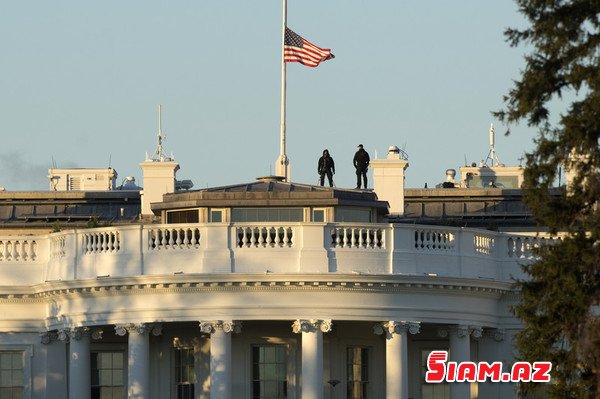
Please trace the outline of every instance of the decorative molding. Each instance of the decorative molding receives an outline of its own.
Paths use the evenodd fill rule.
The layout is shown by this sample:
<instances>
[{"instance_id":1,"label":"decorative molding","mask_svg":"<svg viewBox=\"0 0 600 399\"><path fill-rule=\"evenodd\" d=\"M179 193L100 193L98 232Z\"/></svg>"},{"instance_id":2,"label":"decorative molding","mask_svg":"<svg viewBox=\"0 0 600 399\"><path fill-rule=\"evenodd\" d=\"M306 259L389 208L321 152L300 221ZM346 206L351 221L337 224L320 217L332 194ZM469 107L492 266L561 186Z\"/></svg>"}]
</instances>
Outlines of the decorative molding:
<instances>
[{"instance_id":1,"label":"decorative molding","mask_svg":"<svg viewBox=\"0 0 600 399\"><path fill-rule=\"evenodd\" d=\"M58 340L65 342L68 342L69 337L68 330L69 329L60 329L62 330L58 330L57 335Z\"/></svg>"},{"instance_id":2,"label":"decorative molding","mask_svg":"<svg viewBox=\"0 0 600 399\"><path fill-rule=\"evenodd\" d=\"M56 341L58 339L58 335L56 331L48 331L40 333L40 342L45 345L49 345L52 341Z\"/></svg>"},{"instance_id":3,"label":"decorative molding","mask_svg":"<svg viewBox=\"0 0 600 399\"><path fill-rule=\"evenodd\" d=\"M140 279L135 277L110 279L112 284L85 286L73 286L80 282L76 279L71 282L51 283L36 287L39 291L32 293L0 295L0 302L4 299L11 299L18 302L23 298L50 298L70 296L75 294L79 297L84 296L104 296L133 294L177 293L215 292L230 291L274 291L287 290L318 291L393 292L404 291L408 288L421 291L441 290L468 295L480 295L501 297L518 296L518 292L511 289L509 283L502 281L493 281L483 284L472 279L452 278L448 281L420 281L416 275L413 281L396 281L400 276L393 275L361 276L360 281L352 280L343 280L338 276L321 279L313 277L303 280L289 280L284 278L280 280L260 280L228 281L229 276L225 275L221 281L189 281L189 276L187 281L163 281L125 282ZM144 280L148 280L147 276L139 276ZM89 281L81 280L83 284Z\"/></svg>"},{"instance_id":4,"label":"decorative molding","mask_svg":"<svg viewBox=\"0 0 600 399\"><path fill-rule=\"evenodd\" d=\"M76 327L67 330L68 335L70 340L80 340L85 336L89 336L90 332L90 329L86 327Z\"/></svg>"},{"instance_id":5,"label":"decorative molding","mask_svg":"<svg viewBox=\"0 0 600 399\"><path fill-rule=\"evenodd\" d=\"M94 328L91 332L91 338L94 340L101 340L103 337L103 330L99 328L95 329Z\"/></svg>"},{"instance_id":6,"label":"decorative molding","mask_svg":"<svg viewBox=\"0 0 600 399\"><path fill-rule=\"evenodd\" d=\"M376 335L382 335L385 333L388 338L396 334L406 334L407 332L414 335L420 332L420 322L412 321L388 321L379 323L373 326L373 330Z\"/></svg>"},{"instance_id":7,"label":"decorative molding","mask_svg":"<svg viewBox=\"0 0 600 399\"><path fill-rule=\"evenodd\" d=\"M506 335L506 331L503 329L498 329L488 328L490 329L485 329L483 333L483 337L487 338L492 339L497 342L500 342L504 340Z\"/></svg>"},{"instance_id":8,"label":"decorative molding","mask_svg":"<svg viewBox=\"0 0 600 399\"><path fill-rule=\"evenodd\" d=\"M481 326L473 325L466 325L461 324L457 325L450 325L446 327L440 327L437 332L438 336L442 338L447 338L450 334L454 334L460 338L463 338L469 336L476 340L480 339L483 335L483 329Z\"/></svg>"},{"instance_id":9,"label":"decorative molding","mask_svg":"<svg viewBox=\"0 0 600 399\"><path fill-rule=\"evenodd\" d=\"M326 319L322 320L318 319L298 319L293 322L292 326L292 330L294 333L311 332L315 332L319 331L323 333L331 332L333 325L331 319Z\"/></svg>"},{"instance_id":10,"label":"decorative molding","mask_svg":"<svg viewBox=\"0 0 600 399\"><path fill-rule=\"evenodd\" d=\"M126 324L119 324L115 325L115 331L116 335L121 336L128 334L136 333L142 335L146 334L151 332L155 337L162 334L162 323L128 323Z\"/></svg>"},{"instance_id":11,"label":"decorative molding","mask_svg":"<svg viewBox=\"0 0 600 399\"><path fill-rule=\"evenodd\" d=\"M125 336L127 333L127 325L115 325L115 334L118 336Z\"/></svg>"},{"instance_id":12,"label":"decorative molding","mask_svg":"<svg viewBox=\"0 0 600 399\"><path fill-rule=\"evenodd\" d=\"M483 335L483 328L480 326L469 326L470 333L471 337L477 340L481 338Z\"/></svg>"},{"instance_id":13,"label":"decorative molding","mask_svg":"<svg viewBox=\"0 0 600 399\"><path fill-rule=\"evenodd\" d=\"M225 321L221 320L214 320L212 321L200 321L199 324L200 331L205 334L212 334L218 331L222 331L225 333L236 333L236 334L241 332L241 327L242 323L229 320Z\"/></svg>"}]
</instances>

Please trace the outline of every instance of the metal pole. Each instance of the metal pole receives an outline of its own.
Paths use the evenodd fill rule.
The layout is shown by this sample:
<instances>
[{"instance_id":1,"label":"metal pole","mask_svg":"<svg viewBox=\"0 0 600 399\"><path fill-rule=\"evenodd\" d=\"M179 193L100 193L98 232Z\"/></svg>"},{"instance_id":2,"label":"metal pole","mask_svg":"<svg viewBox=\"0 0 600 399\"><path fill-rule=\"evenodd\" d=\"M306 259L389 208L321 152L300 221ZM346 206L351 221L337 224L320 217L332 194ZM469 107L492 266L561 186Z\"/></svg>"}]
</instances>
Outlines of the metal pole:
<instances>
[{"instance_id":1,"label":"metal pole","mask_svg":"<svg viewBox=\"0 0 600 399\"><path fill-rule=\"evenodd\" d=\"M286 182L289 179L288 172L289 159L287 158L286 151L286 128L285 124L286 118L285 114L286 110L286 65L284 59L285 35L287 20L287 0L283 0L282 36L281 61L282 70L281 85L282 89L281 94L281 119L280 142L280 154L276 166L276 174L284 177Z\"/></svg>"}]
</instances>

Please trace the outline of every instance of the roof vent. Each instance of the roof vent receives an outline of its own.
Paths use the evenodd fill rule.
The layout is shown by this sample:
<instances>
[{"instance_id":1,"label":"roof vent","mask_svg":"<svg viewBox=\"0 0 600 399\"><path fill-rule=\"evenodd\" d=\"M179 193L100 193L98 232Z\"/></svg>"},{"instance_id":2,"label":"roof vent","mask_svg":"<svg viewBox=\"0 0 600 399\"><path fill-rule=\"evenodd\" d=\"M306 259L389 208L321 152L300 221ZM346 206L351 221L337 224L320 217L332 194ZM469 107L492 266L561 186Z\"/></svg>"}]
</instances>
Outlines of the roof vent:
<instances>
[{"instance_id":1,"label":"roof vent","mask_svg":"<svg viewBox=\"0 0 600 399\"><path fill-rule=\"evenodd\" d=\"M281 176L269 175L271 176L267 176L257 177L256 180L261 181L284 181L287 179L283 176Z\"/></svg>"}]
</instances>

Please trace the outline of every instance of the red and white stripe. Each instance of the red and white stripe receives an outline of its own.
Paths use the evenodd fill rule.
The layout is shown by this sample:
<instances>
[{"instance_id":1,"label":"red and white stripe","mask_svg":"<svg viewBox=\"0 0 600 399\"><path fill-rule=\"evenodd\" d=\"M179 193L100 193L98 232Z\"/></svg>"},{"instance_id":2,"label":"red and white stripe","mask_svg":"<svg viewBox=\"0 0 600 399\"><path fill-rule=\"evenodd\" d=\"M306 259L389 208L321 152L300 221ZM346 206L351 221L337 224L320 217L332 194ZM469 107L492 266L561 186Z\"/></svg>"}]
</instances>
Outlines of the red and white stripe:
<instances>
[{"instance_id":1,"label":"red and white stripe","mask_svg":"<svg viewBox=\"0 0 600 399\"><path fill-rule=\"evenodd\" d=\"M303 48L287 45L284 46L284 62L298 62L306 66L313 67L318 66L320 62L333 58L333 54L331 54L331 50L318 47L303 39Z\"/></svg>"}]
</instances>

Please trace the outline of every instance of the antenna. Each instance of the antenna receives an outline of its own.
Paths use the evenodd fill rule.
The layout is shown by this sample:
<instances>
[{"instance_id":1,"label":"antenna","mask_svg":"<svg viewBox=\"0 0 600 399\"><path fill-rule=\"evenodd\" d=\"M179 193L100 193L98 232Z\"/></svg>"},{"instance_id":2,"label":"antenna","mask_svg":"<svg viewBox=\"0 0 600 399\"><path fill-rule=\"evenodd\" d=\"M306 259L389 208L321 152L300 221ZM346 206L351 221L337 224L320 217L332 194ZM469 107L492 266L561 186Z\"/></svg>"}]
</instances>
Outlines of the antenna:
<instances>
[{"instance_id":1,"label":"antenna","mask_svg":"<svg viewBox=\"0 0 600 399\"><path fill-rule=\"evenodd\" d=\"M56 162L53 156L51 157L52 161L52 168L55 169L57 168Z\"/></svg>"},{"instance_id":2,"label":"antenna","mask_svg":"<svg viewBox=\"0 0 600 399\"><path fill-rule=\"evenodd\" d=\"M485 161L483 161L484 166L488 166L487 162L490 161L490 165L488 165L492 167L501 165L495 151L495 135L493 123L492 123L490 127L489 134L490 145L490 149Z\"/></svg>"},{"instance_id":3,"label":"antenna","mask_svg":"<svg viewBox=\"0 0 600 399\"><path fill-rule=\"evenodd\" d=\"M167 137L162 134L162 107L159 103L158 110L158 125L157 142L157 146L155 151L153 160L158 161L164 161L166 158L163 152L162 140Z\"/></svg>"},{"instance_id":4,"label":"antenna","mask_svg":"<svg viewBox=\"0 0 600 399\"><path fill-rule=\"evenodd\" d=\"M109 154L109 161L108 166L109 170L111 168L112 160L112 154Z\"/></svg>"}]
</instances>

